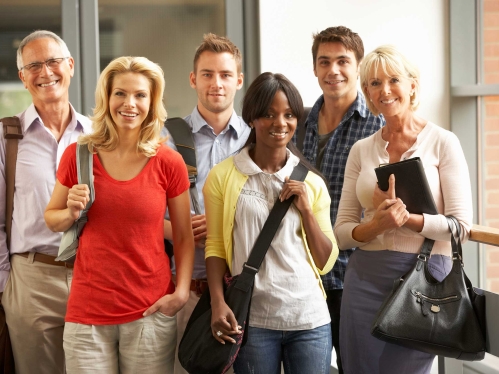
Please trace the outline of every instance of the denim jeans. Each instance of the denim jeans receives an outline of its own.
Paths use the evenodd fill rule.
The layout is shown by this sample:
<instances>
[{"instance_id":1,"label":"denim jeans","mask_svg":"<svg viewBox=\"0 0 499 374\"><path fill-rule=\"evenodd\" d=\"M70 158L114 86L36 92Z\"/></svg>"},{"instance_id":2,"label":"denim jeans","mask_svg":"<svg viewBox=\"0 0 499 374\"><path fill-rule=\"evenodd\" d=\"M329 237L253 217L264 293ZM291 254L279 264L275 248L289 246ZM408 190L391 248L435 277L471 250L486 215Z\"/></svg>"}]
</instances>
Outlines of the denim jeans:
<instances>
[{"instance_id":1,"label":"denim jeans","mask_svg":"<svg viewBox=\"0 0 499 374\"><path fill-rule=\"evenodd\" d=\"M247 343L241 349L233 366L235 374L281 374L281 360L286 374L302 374L306 373L325 374L330 373L332 344L330 324L309 330L283 331L249 327Z\"/></svg>"},{"instance_id":2,"label":"denim jeans","mask_svg":"<svg viewBox=\"0 0 499 374\"><path fill-rule=\"evenodd\" d=\"M339 336L340 312L343 289L335 289L333 290L326 290L327 299L326 299L331 319L331 323L332 343L335 350L338 374L345 374L342 367L340 351Z\"/></svg>"}]
</instances>

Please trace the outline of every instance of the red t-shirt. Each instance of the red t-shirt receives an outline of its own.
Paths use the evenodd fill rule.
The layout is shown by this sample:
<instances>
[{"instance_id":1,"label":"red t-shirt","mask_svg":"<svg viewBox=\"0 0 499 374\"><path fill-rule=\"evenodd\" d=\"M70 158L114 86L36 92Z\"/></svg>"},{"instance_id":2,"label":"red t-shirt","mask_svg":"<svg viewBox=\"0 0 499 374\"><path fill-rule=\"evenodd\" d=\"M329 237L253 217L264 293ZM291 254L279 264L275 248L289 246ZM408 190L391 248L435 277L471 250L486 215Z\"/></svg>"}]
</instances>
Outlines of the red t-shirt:
<instances>
[{"instance_id":1,"label":"red t-shirt","mask_svg":"<svg viewBox=\"0 0 499 374\"><path fill-rule=\"evenodd\" d=\"M118 181L110 177L103 167L97 155L93 157L95 200L88 214L88 220L80 238L65 321L69 322L98 325L119 324L130 322L141 318L144 311L164 295L172 293L175 288L172 282L169 260L164 250L163 233L163 223L168 198L174 198L189 188L187 169L180 155L166 146L160 146L156 156L150 158L143 170L133 179L126 181ZM70 188L77 183L76 160L76 144L72 144L64 151L57 173L57 178L61 184Z\"/></svg>"}]
</instances>

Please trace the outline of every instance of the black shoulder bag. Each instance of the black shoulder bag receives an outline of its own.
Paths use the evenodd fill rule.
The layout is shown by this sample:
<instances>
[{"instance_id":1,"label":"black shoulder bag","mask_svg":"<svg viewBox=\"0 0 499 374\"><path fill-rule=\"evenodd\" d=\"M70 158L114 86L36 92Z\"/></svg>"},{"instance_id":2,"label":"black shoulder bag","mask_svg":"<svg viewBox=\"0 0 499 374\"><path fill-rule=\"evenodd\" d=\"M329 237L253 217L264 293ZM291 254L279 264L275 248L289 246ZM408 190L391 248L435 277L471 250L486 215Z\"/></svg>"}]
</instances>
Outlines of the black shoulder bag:
<instances>
[{"instance_id":1,"label":"black shoulder bag","mask_svg":"<svg viewBox=\"0 0 499 374\"><path fill-rule=\"evenodd\" d=\"M468 361L483 360L485 353L485 296L477 289L473 288L463 269L462 252L460 237L460 226L455 217L448 216L447 220L451 233L453 264L452 270L442 282L438 282L428 271L428 261L435 240L425 239L416 263L408 273L394 282L394 289L379 310L371 328L371 334L381 340L432 354ZM457 233L457 240L454 234L454 226Z\"/></svg>"},{"instance_id":2,"label":"black shoulder bag","mask_svg":"<svg viewBox=\"0 0 499 374\"><path fill-rule=\"evenodd\" d=\"M248 259L239 275L230 278L227 273L224 279L224 293L225 301L235 315L238 323L242 328L243 334L230 336L237 342L235 344L227 343L223 345L216 341L212 334L211 323L211 300L208 288L202 295L189 320L179 346L178 358L181 364L188 373L203 374L224 374L233 364L241 347L247 339L247 324L255 276L259 269L276 232L294 197L294 196L282 202L277 200L265 223L261 232L256 241ZM309 170L300 162L294 169L290 179L303 181Z\"/></svg>"}]
</instances>

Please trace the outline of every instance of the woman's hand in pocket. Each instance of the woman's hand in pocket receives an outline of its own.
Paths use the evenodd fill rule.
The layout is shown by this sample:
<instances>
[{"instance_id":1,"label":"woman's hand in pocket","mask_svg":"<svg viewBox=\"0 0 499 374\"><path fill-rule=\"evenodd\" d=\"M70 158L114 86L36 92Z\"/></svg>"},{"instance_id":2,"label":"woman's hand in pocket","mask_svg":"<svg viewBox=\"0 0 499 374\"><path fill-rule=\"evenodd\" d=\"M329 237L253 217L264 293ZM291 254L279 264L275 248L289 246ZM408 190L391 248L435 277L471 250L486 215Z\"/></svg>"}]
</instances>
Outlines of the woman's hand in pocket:
<instances>
[{"instance_id":1,"label":"woman's hand in pocket","mask_svg":"<svg viewBox=\"0 0 499 374\"><path fill-rule=\"evenodd\" d=\"M173 317L177 314L179 310L183 308L186 303L188 299L188 293L186 298L182 295L180 295L176 290L176 292L166 295L162 297L158 300L149 308L143 313L143 316L146 317L156 312L159 312L167 316Z\"/></svg>"}]
</instances>

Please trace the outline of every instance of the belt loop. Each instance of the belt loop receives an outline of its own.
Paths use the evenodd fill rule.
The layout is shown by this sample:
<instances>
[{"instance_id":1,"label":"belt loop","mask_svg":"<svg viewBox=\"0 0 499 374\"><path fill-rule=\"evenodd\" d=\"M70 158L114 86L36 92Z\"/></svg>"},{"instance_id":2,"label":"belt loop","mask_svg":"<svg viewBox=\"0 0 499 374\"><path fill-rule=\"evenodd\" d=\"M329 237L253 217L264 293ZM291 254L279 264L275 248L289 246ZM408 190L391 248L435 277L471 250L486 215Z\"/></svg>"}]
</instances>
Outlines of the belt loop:
<instances>
[{"instance_id":1,"label":"belt loop","mask_svg":"<svg viewBox=\"0 0 499 374\"><path fill-rule=\"evenodd\" d=\"M35 258L36 252L29 252L28 255L27 261L29 264L33 264Z\"/></svg>"}]
</instances>

